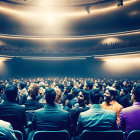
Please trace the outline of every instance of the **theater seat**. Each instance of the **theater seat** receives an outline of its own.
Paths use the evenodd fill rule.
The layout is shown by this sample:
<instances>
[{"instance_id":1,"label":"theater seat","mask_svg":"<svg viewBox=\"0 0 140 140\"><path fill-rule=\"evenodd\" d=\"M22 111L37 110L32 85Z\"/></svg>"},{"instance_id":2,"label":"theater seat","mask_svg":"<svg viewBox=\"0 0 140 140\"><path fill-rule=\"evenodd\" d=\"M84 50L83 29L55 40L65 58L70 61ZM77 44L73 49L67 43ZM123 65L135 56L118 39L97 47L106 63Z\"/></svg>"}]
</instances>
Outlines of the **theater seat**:
<instances>
[{"instance_id":1,"label":"theater seat","mask_svg":"<svg viewBox=\"0 0 140 140\"><path fill-rule=\"evenodd\" d=\"M38 131L34 133L32 140L70 140L70 138L69 133L65 130L61 131Z\"/></svg>"},{"instance_id":2,"label":"theater seat","mask_svg":"<svg viewBox=\"0 0 140 140\"><path fill-rule=\"evenodd\" d=\"M23 136L22 132L21 132L17 130L13 130L13 131L15 134L15 135L18 140L23 140Z\"/></svg>"},{"instance_id":3,"label":"theater seat","mask_svg":"<svg viewBox=\"0 0 140 140\"><path fill-rule=\"evenodd\" d=\"M127 139L128 140L140 140L140 130L133 130L135 131L131 131L128 136Z\"/></svg>"},{"instance_id":4,"label":"theater seat","mask_svg":"<svg viewBox=\"0 0 140 140\"><path fill-rule=\"evenodd\" d=\"M114 131L115 130L109 131L94 131L84 130L81 136L81 139L84 140L124 140L124 133L123 132L118 130Z\"/></svg>"}]
</instances>

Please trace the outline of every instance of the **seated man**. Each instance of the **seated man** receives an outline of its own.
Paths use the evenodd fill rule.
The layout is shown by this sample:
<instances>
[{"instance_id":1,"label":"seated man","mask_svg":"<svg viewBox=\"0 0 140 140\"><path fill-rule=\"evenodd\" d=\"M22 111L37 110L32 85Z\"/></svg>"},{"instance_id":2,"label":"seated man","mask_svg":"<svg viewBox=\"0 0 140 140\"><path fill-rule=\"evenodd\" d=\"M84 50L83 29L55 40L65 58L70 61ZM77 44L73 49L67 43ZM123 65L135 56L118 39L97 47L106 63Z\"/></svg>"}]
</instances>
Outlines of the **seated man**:
<instances>
[{"instance_id":1,"label":"seated man","mask_svg":"<svg viewBox=\"0 0 140 140\"><path fill-rule=\"evenodd\" d=\"M2 120L0 120L0 132L4 134L6 139L7 140L17 140L17 138L16 138L14 133L13 130L13 129L10 123Z\"/></svg>"},{"instance_id":2,"label":"seated man","mask_svg":"<svg viewBox=\"0 0 140 140\"><path fill-rule=\"evenodd\" d=\"M44 130L50 131L65 130L69 130L70 126L70 124L69 113L66 111L62 109L57 105L53 102L55 102L56 93L54 89L50 88L49 88L47 89L46 90L45 96L46 102L46 103L44 107L44 108L37 110L35 112L33 116L33 121L32 119L33 125L33 127L35 131L39 131ZM29 135L28 139L32 139L31 138L34 132L31 132Z\"/></svg>"},{"instance_id":3,"label":"seated man","mask_svg":"<svg viewBox=\"0 0 140 140\"><path fill-rule=\"evenodd\" d=\"M83 130L99 131L99 130L103 131L108 130L113 130L117 129L116 118L116 114L115 112L110 110L106 110L102 108L101 107L99 104L100 96L101 96L98 89L95 89L90 91L90 101L92 105L90 109L87 111L80 113L79 119L78 122L77 130L78 134L81 134Z\"/></svg>"},{"instance_id":4,"label":"seated man","mask_svg":"<svg viewBox=\"0 0 140 140\"><path fill-rule=\"evenodd\" d=\"M0 119L5 121L10 122L14 130L18 130L22 132L24 135L25 133L24 126L28 125L27 124L26 118L25 115L25 107L23 107L17 104L16 100L17 98L18 91L17 87L14 86L14 85L10 85L6 87L5 93L7 100L6 100L2 103L0 105Z\"/></svg>"},{"instance_id":5,"label":"seated man","mask_svg":"<svg viewBox=\"0 0 140 140\"><path fill-rule=\"evenodd\" d=\"M140 115L140 84L138 84L135 88L131 94L131 99L133 103L133 106L128 107L123 109L121 113L120 118L119 128L122 130L127 132L127 134L133 130L140 130L140 119L139 121Z\"/></svg>"},{"instance_id":6,"label":"seated man","mask_svg":"<svg viewBox=\"0 0 140 140\"><path fill-rule=\"evenodd\" d=\"M104 100L105 100L101 105L101 106L103 109L115 111L117 115L117 124L119 124L120 117L120 113L123 107L123 106L119 104L116 100L116 98L117 94L118 94L116 89L112 87L108 87L107 86L106 91L104 95Z\"/></svg>"}]
</instances>

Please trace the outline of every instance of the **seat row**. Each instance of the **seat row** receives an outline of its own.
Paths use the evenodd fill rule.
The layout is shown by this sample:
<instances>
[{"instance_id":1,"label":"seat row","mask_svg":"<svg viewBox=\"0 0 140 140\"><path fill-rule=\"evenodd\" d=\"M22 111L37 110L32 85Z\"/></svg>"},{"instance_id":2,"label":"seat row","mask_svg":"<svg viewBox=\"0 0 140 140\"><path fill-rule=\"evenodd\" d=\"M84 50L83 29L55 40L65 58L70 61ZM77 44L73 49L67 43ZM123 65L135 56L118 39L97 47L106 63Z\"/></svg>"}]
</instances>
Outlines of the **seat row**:
<instances>
[{"instance_id":1,"label":"seat row","mask_svg":"<svg viewBox=\"0 0 140 140\"><path fill-rule=\"evenodd\" d=\"M76 139L87 140L140 140L140 130L135 130L131 132L130 133L127 137L125 134L125 133L119 130L115 131L114 130L110 131L94 131L84 130L81 136L78 138ZM65 130L61 130L63 131L36 131L33 136L32 139L33 140L70 140L70 136L68 132ZM16 136L18 140L23 140L23 135L20 131L14 130ZM6 136L2 133L0 133L0 140L6 140Z\"/></svg>"}]
</instances>

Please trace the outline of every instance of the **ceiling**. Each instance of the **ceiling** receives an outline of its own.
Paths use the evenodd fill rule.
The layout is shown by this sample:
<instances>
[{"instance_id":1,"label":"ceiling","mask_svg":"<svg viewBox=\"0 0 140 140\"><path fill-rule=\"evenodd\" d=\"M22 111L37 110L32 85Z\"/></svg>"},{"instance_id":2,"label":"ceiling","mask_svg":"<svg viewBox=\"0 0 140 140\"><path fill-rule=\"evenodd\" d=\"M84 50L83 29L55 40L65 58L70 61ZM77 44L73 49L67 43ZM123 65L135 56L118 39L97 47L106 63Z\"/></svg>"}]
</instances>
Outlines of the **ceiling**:
<instances>
[{"instance_id":1,"label":"ceiling","mask_svg":"<svg viewBox=\"0 0 140 140\"><path fill-rule=\"evenodd\" d=\"M86 56L101 55L119 53L139 53L140 49L140 0L123 0L123 6L117 6L121 5L120 0L70 0L72 1L64 0L57 0L57 2L53 0L0 0L0 55L13 56L18 56L22 57L27 56L51 56L55 57L62 56Z\"/></svg>"}]
</instances>

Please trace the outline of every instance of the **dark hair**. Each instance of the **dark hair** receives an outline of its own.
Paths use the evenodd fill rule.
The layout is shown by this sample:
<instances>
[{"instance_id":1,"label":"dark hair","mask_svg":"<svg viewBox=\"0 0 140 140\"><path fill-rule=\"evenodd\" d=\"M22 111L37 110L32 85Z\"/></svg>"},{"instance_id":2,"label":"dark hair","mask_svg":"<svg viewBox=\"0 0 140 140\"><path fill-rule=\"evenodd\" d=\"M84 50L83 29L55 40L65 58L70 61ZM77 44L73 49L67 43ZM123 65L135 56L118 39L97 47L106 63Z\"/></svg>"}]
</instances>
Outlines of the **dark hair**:
<instances>
[{"instance_id":1,"label":"dark hair","mask_svg":"<svg viewBox=\"0 0 140 140\"><path fill-rule=\"evenodd\" d=\"M64 89L64 86L61 84L57 84L57 85L61 91L62 93Z\"/></svg>"},{"instance_id":2,"label":"dark hair","mask_svg":"<svg viewBox=\"0 0 140 140\"><path fill-rule=\"evenodd\" d=\"M26 87L26 83L22 82L20 82L19 85L20 88L22 89Z\"/></svg>"},{"instance_id":3,"label":"dark hair","mask_svg":"<svg viewBox=\"0 0 140 140\"><path fill-rule=\"evenodd\" d=\"M93 87L93 82L92 82L88 80L86 81L87 87L91 90Z\"/></svg>"},{"instance_id":4,"label":"dark hair","mask_svg":"<svg viewBox=\"0 0 140 140\"><path fill-rule=\"evenodd\" d=\"M70 86L66 86L66 90L64 94L66 95L67 94L71 91L72 87Z\"/></svg>"},{"instance_id":5,"label":"dark hair","mask_svg":"<svg viewBox=\"0 0 140 140\"><path fill-rule=\"evenodd\" d=\"M84 85L85 84L81 84L80 87L80 89L83 89Z\"/></svg>"},{"instance_id":6,"label":"dark hair","mask_svg":"<svg viewBox=\"0 0 140 140\"><path fill-rule=\"evenodd\" d=\"M80 90L84 96L84 100L89 100L89 92L85 90L82 89Z\"/></svg>"},{"instance_id":7,"label":"dark hair","mask_svg":"<svg viewBox=\"0 0 140 140\"><path fill-rule=\"evenodd\" d=\"M128 89L127 88L123 88L123 92L126 94L128 94Z\"/></svg>"},{"instance_id":8,"label":"dark hair","mask_svg":"<svg viewBox=\"0 0 140 140\"><path fill-rule=\"evenodd\" d=\"M79 95L77 94L81 91L78 89L74 88L72 90L72 94L76 97Z\"/></svg>"},{"instance_id":9,"label":"dark hair","mask_svg":"<svg viewBox=\"0 0 140 140\"><path fill-rule=\"evenodd\" d=\"M99 102L101 95L99 91L99 89L94 89L90 91L90 98L92 102L92 104L99 104Z\"/></svg>"},{"instance_id":10,"label":"dark hair","mask_svg":"<svg viewBox=\"0 0 140 140\"><path fill-rule=\"evenodd\" d=\"M72 100L73 99L73 95L69 93L68 93L66 97L67 97L68 100Z\"/></svg>"},{"instance_id":11,"label":"dark hair","mask_svg":"<svg viewBox=\"0 0 140 140\"><path fill-rule=\"evenodd\" d=\"M136 85L136 86L133 91L133 93L135 96L135 101L140 102L140 84Z\"/></svg>"},{"instance_id":12,"label":"dark hair","mask_svg":"<svg viewBox=\"0 0 140 140\"><path fill-rule=\"evenodd\" d=\"M108 90L111 96L114 96L114 99L118 94L117 90L109 89L108 88L105 90Z\"/></svg>"},{"instance_id":13,"label":"dark hair","mask_svg":"<svg viewBox=\"0 0 140 140\"><path fill-rule=\"evenodd\" d=\"M54 103L56 95L56 94L55 90L52 88L48 88L47 90L46 88L45 94L45 98L47 103L50 104Z\"/></svg>"},{"instance_id":14,"label":"dark hair","mask_svg":"<svg viewBox=\"0 0 140 140\"><path fill-rule=\"evenodd\" d=\"M38 97L39 90L39 86L36 84L34 84L30 86L28 92L28 93L33 100L36 100L37 95Z\"/></svg>"},{"instance_id":15,"label":"dark hair","mask_svg":"<svg viewBox=\"0 0 140 140\"><path fill-rule=\"evenodd\" d=\"M10 101L16 101L16 98L18 94L18 88L16 86L12 85L8 85L5 91L6 98Z\"/></svg>"}]
</instances>

